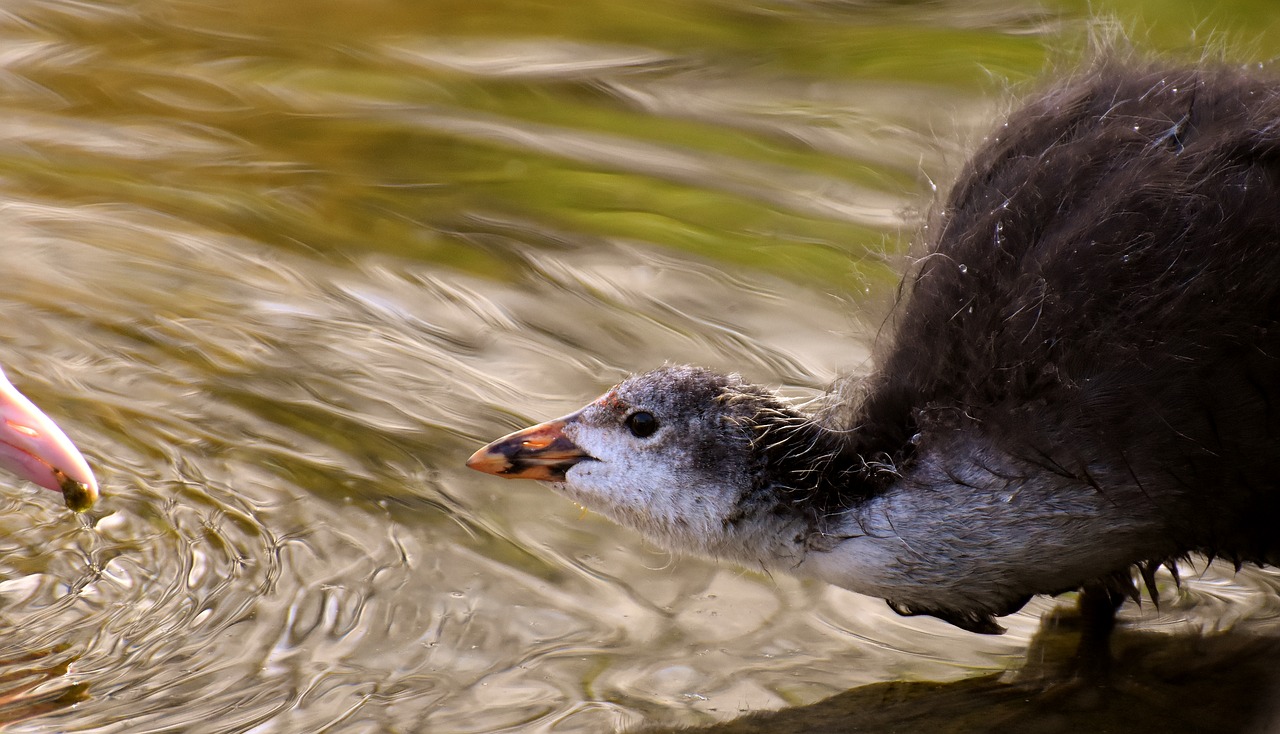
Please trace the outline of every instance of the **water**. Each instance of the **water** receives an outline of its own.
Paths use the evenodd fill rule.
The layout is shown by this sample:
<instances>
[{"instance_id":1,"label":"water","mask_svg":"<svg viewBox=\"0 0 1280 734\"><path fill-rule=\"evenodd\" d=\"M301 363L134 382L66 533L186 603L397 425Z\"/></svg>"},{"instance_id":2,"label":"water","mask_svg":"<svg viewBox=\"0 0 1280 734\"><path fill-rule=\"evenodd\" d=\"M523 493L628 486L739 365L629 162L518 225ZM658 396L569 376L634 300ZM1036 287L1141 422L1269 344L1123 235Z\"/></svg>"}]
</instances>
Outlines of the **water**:
<instances>
[{"instance_id":1,"label":"water","mask_svg":"<svg viewBox=\"0 0 1280 734\"><path fill-rule=\"evenodd\" d=\"M720 722L746 711L803 705L861 684L898 680L955 680L1019 665L1050 599L1008 619L1006 637L977 637L929 620L900 620L877 599L666 554L533 484L501 482L463 470L462 461L484 440L576 407L628 373L676 360L730 369L798 396L813 395L838 374L863 370L901 257L932 198L1017 88L1081 57L1092 28L1084 3L583 2L109 2L15 1L0 11L0 310L0 358L14 382L61 423L95 466L107 497L82 523L51 493L7 481L0 501L0 714L17 731L433 732L575 731ZM1171 605L1125 610L1143 630L1275 630L1275 574L1200 566ZM1200 48L1275 48L1280 12L1243 3L1200 14L1189 3L1111 8L1141 46L1198 57Z\"/></svg>"}]
</instances>

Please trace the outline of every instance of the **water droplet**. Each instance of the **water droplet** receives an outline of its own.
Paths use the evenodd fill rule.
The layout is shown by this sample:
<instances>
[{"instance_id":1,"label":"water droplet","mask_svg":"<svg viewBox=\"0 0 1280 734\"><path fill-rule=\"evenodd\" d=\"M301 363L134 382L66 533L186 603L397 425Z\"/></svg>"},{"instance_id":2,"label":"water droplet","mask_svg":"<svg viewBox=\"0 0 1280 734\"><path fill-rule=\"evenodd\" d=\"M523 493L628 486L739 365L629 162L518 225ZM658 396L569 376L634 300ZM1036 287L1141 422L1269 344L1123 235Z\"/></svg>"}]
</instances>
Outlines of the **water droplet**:
<instances>
[{"instance_id":1,"label":"water droplet","mask_svg":"<svg viewBox=\"0 0 1280 734\"><path fill-rule=\"evenodd\" d=\"M959 267L959 271L962 273L967 273L968 269L967 265L963 264L961 264L957 267Z\"/></svg>"}]
</instances>

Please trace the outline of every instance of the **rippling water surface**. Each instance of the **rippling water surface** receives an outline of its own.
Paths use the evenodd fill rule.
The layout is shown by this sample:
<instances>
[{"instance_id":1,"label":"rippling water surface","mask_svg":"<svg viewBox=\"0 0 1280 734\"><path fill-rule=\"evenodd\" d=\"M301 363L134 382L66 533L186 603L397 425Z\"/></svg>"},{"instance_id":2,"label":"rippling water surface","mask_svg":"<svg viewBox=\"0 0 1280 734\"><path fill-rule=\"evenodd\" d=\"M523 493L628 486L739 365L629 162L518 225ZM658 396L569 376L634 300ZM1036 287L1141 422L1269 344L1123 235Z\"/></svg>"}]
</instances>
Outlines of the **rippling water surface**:
<instances>
[{"instance_id":1,"label":"rippling water surface","mask_svg":"<svg viewBox=\"0 0 1280 734\"><path fill-rule=\"evenodd\" d=\"M68 515L55 495L7 481L0 500L0 714L17 732L605 731L642 725L703 724L816 700L865 682L951 679L1017 666L1048 599L1009 619L1005 638L976 637L933 621L897 619L881 602L831 588L666 555L532 483L505 483L464 471L462 461L482 441L581 404L629 372L679 360L729 369L803 397L864 366L902 254L931 198L1016 90L1085 53L1090 11L1113 13L1140 45L1197 57L1202 47L1277 48L1280 12L1255 3L1192 4L954 1L924 3L610 0L580 3L312 0L283 3L15 0L0 10L0 357L14 382L61 422L96 467L107 496L84 520ZM1275 624L1274 575L1199 567L1172 606L1126 610L1126 617L1152 629Z\"/></svg>"}]
</instances>

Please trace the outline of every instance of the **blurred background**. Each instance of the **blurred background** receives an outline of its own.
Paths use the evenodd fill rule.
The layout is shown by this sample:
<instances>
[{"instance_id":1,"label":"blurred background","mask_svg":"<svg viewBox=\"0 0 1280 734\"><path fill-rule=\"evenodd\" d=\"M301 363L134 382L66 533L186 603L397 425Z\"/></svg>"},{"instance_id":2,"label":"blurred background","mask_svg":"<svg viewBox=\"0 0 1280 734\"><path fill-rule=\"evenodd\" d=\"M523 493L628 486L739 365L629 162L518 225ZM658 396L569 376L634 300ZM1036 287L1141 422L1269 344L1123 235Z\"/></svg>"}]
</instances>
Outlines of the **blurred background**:
<instances>
[{"instance_id":1,"label":"blurred background","mask_svg":"<svg viewBox=\"0 0 1280 734\"><path fill-rule=\"evenodd\" d=\"M664 553L533 483L498 481L461 467L481 442L589 401L625 375L673 360L729 369L798 397L812 396L838 375L862 373L915 229L968 154L1015 100L1090 57L1091 38L1121 35L1140 53L1268 66L1280 47L1280 6L1271 0L588 0L578 2L475 0L107 1L9 0L0 11L0 355L11 379L64 427L96 468L106 497L85 519L72 517L55 494L6 479L0 501L0 715L14 731L405 732L596 732L645 726L707 725L753 711L803 705L864 683L960 679L1019 666L1042 613L1068 600L1039 599L1007 621L1007 636L978 637L930 619L900 619L875 598ZM1276 575L1198 562L1186 565L1180 591L1166 578L1161 608L1126 606L1123 617L1138 628L1175 636L1223 629L1277 631Z\"/></svg>"}]
</instances>

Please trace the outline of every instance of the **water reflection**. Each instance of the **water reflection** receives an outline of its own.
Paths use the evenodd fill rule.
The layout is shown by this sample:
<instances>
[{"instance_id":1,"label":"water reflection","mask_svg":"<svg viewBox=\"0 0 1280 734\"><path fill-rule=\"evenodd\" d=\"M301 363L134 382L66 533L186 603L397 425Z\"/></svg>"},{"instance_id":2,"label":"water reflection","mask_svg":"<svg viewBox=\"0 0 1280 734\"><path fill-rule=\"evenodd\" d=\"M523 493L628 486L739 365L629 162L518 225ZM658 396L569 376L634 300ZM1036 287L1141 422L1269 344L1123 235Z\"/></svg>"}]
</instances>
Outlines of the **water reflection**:
<instances>
[{"instance_id":1,"label":"water reflection","mask_svg":"<svg viewBox=\"0 0 1280 734\"><path fill-rule=\"evenodd\" d=\"M81 525L47 491L7 486L0 503L0 713L19 731L498 731L598 731L645 724L705 723L815 700L864 682L957 678L1018 663L1048 600L1011 619L1005 638L978 638L927 620L900 620L875 599L663 554L536 487L509 486L466 475L460 464L480 440L573 408L628 372L678 360L735 370L803 397L866 361L905 241L933 194L998 107L1003 84L1038 76L1050 49L1072 47L1084 32L1083 8L994 3L598 3L586 5L479 3L82 3L30 0L8 6L0 20L0 84L6 103L0 138L0 356L16 382L67 429L93 463L108 495ZM1211 569L1165 608L1127 611L1143 627L1181 629L1218 623L1267 629L1274 614L1274 575Z\"/></svg>"}]
</instances>

